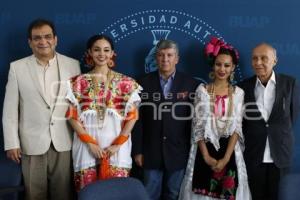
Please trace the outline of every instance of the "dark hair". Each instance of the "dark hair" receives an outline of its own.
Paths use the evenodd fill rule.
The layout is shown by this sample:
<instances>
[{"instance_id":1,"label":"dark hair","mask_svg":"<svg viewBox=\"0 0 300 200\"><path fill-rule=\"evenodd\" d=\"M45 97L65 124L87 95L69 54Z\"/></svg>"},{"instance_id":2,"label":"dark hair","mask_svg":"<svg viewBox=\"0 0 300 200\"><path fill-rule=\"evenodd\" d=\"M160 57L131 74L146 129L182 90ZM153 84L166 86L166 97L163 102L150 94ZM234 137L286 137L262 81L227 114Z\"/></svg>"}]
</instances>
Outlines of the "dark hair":
<instances>
[{"instance_id":1,"label":"dark hair","mask_svg":"<svg viewBox=\"0 0 300 200\"><path fill-rule=\"evenodd\" d=\"M215 63L216 58L217 58L218 55L221 55L222 54L231 56L233 64L237 66L238 64L238 59L235 51L232 49L225 48L221 47L217 55L217 56L216 56L210 55L211 59L209 59L210 61L209 60L209 65L212 67Z\"/></svg>"},{"instance_id":2,"label":"dark hair","mask_svg":"<svg viewBox=\"0 0 300 200\"><path fill-rule=\"evenodd\" d=\"M98 40L104 39L105 40L108 42L109 42L110 45L112 50L114 50L114 44L111 38L103 34L98 34L100 35L94 35L88 39L87 43L86 44L86 49L91 49L95 42Z\"/></svg>"},{"instance_id":3,"label":"dark hair","mask_svg":"<svg viewBox=\"0 0 300 200\"><path fill-rule=\"evenodd\" d=\"M28 39L31 39L32 35L32 30L36 28L39 28L43 26L48 25L52 30L53 35L56 36L56 30L54 25L53 22L52 22L48 20L39 18L40 19L37 19L31 22L28 27L27 34Z\"/></svg>"}]
</instances>

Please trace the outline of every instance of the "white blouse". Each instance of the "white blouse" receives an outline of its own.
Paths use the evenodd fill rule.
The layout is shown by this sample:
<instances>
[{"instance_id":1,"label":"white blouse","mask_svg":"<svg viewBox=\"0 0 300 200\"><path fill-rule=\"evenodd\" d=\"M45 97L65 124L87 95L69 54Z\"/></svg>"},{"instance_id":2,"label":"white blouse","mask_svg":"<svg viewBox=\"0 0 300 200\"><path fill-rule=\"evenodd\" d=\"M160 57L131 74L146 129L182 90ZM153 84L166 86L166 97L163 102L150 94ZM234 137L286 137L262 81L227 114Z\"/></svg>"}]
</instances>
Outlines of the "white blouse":
<instances>
[{"instance_id":1,"label":"white blouse","mask_svg":"<svg viewBox=\"0 0 300 200\"><path fill-rule=\"evenodd\" d=\"M239 135L239 139L234 148L235 160L238 173L238 182L239 184L236 193L236 200L251 200L251 196L249 187L245 163L243 158L244 140L242 132L243 105L244 97L244 91L240 88L236 86L232 97L233 108L231 117L229 119L227 127L225 128L225 121L227 119L228 105L228 98L225 99L225 112L224 116L218 119L211 110L210 100L210 96L207 91L204 84L200 84L196 91L196 96L194 101L195 111L192 125L191 142L191 146L188 163L186 168L186 172L182 183L179 198L179 200L220 200L207 196L193 193L192 188L192 182L194 170L194 166L199 140L203 140L208 141L213 144L216 150L220 149L219 140L222 137L230 137L233 133L237 133ZM218 132L217 126L226 130L222 133Z\"/></svg>"},{"instance_id":2,"label":"white blouse","mask_svg":"<svg viewBox=\"0 0 300 200\"><path fill-rule=\"evenodd\" d=\"M200 140L204 140L209 141L213 144L216 150L220 149L219 141L220 137L229 137L234 133L238 133L241 143L243 143L244 139L242 132L243 104L244 98L244 91L240 88L236 86L234 91L232 95L232 104L234 105L233 109L232 114L228 119L227 115L228 111L228 104L229 98L225 98L225 115L219 118L215 116L211 109L211 105L210 96L207 91L204 84L200 84L197 89L195 98L194 102L195 110L194 117L192 123L192 142L196 143ZM224 133L219 133L217 126L223 129L226 125L225 120L229 119L227 127L224 131Z\"/></svg>"}]
</instances>

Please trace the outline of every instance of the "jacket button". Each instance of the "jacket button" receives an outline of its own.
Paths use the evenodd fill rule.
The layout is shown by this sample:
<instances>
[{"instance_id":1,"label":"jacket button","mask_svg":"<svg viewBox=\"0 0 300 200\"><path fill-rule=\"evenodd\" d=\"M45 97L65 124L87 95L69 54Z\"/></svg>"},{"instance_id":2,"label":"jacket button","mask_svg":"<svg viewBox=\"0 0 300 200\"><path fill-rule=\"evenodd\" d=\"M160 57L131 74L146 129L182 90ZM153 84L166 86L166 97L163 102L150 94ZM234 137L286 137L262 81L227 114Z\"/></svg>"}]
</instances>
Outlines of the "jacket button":
<instances>
[{"instance_id":1,"label":"jacket button","mask_svg":"<svg viewBox=\"0 0 300 200\"><path fill-rule=\"evenodd\" d=\"M52 122L49 124L53 126L55 124Z\"/></svg>"},{"instance_id":2,"label":"jacket button","mask_svg":"<svg viewBox=\"0 0 300 200\"><path fill-rule=\"evenodd\" d=\"M264 125L267 127L269 127L269 124Z\"/></svg>"},{"instance_id":3,"label":"jacket button","mask_svg":"<svg viewBox=\"0 0 300 200\"><path fill-rule=\"evenodd\" d=\"M47 106L47 109L50 109L50 106Z\"/></svg>"},{"instance_id":4,"label":"jacket button","mask_svg":"<svg viewBox=\"0 0 300 200\"><path fill-rule=\"evenodd\" d=\"M165 136L162 138L165 140L168 138Z\"/></svg>"}]
</instances>

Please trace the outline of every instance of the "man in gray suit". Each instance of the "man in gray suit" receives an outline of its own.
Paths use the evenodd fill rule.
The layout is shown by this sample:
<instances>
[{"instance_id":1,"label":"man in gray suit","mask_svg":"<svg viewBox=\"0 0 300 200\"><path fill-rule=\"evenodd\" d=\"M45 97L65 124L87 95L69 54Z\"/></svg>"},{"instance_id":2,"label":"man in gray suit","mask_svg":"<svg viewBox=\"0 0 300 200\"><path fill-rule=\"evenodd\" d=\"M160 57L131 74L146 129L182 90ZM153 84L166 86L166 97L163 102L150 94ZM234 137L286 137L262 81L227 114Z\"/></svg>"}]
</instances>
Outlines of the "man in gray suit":
<instances>
[{"instance_id":1,"label":"man in gray suit","mask_svg":"<svg viewBox=\"0 0 300 200\"><path fill-rule=\"evenodd\" d=\"M70 154L72 140L71 133L66 120L64 118L68 105L64 98L66 95L66 85L64 85L68 79L80 73L79 63L75 60L62 55L56 52L57 38L55 28L52 22L42 19L37 19L30 24L28 30L28 42L34 54L11 63L9 73L4 103L3 116L3 128L5 149L9 158L17 163L21 163L24 180L26 199L51 199L60 200L71 199L71 152Z\"/></svg>"},{"instance_id":2,"label":"man in gray suit","mask_svg":"<svg viewBox=\"0 0 300 200\"><path fill-rule=\"evenodd\" d=\"M243 131L245 139L245 147L244 156L246 164L250 188L253 200L278 200L279 181L288 171L291 164L294 140L293 129L293 125L299 112L299 88L295 78L274 72L273 68L277 63L277 58L276 51L270 44L262 43L255 47L252 52L252 65L256 75L242 82L240 86L244 89L245 95L244 99L245 107L245 113L243 121Z\"/></svg>"}]
</instances>

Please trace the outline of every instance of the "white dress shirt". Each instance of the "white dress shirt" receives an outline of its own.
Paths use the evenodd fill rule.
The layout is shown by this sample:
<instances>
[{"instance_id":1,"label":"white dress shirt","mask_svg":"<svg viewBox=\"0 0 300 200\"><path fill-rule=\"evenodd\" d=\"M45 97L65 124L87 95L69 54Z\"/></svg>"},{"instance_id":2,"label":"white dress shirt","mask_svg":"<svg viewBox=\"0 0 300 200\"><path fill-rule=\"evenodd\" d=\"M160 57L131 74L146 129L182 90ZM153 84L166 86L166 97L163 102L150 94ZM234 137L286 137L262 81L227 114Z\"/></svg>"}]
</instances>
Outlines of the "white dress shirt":
<instances>
[{"instance_id":1,"label":"white dress shirt","mask_svg":"<svg viewBox=\"0 0 300 200\"><path fill-rule=\"evenodd\" d=\"M257 79L255 89L255 95L256 101L258 108L262 115L265 121L268 121L270 115L272 110L275 99L275 91L276 85L275 74L273 70L271 77L268 82L266 86L265 87L257 77ZM273 160L270 153L269 141L267 136L267 139L266 144L264 152L263 163L273 163Z\"/></svg>"},{"instance_id":2,"label":"white dress shirt","mask_svg":"<svg viewBox=\"0 0 300 200\"><path fill-rule=\"evenodd\" d=\"M59 72L58 67L57 56L54 56L54 58L50 59L47 65L43 66L40 61L36 58L36 70L39 82L47 102L52 106L55 102L58 91L59 81Z\"/></svg>"}]
</instances>

